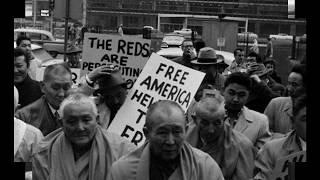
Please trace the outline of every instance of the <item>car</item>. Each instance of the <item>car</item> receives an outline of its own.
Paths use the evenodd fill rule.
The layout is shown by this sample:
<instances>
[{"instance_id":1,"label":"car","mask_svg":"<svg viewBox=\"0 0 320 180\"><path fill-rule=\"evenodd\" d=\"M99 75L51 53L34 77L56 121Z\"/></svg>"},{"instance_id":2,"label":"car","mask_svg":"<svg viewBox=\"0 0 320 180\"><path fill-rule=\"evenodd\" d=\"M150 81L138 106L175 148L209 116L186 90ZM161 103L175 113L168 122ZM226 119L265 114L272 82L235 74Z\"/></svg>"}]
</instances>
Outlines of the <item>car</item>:
<instances>
[{"instance_id":1,"label":"car","mask_svg":"<svg viewBox=\"0 0 320 180\"><path fill-rule=\"evenodd\" d=\"M161 46L162 48L171 47L179 47L183 44L182 43L185 39L185 37L183 35L174 33L168 33L170 34L165 34L162 40Z\"/></svg>"},{"instance_id":2,"label":"car","mask_svg":"<svg viewBox=\"0 0 320 180\"><path fill-rule=\"evenodd\" d=\"M190 36L191 38L192 30L193 29L190 29L184 28L180 30L174 30L174 33L180 34L186 36ZM194 33L195 37L197 34L197 33L195 30Z\"/></svg>"},{"instance_id":3,"label":"car","mask_svg":"<svg viewBox=\"0 0 320 180\"><path fill-rule=\"evenodd\" d=\"M280 33L276 35L271 34L270 33L269 38L277 40L293 40L293 36L283 33Z\"/></svg>"},{"instance_id":4,"label":"car","mask_svg":"<svg viewBox=\"0 0 320 180\"><path fill-rule=\"evenodd\" d=\"M17 37L21 35L24 35L30 38L33 43L43 46L43 48L47 50L53 57L55 57L59 54L63 54L64 50L64 40L62 39L55 39L51 32L44 30L35 29L29 28L21 28L17 29L14 29L14 39L15 41Z\"/></svg>"},{"instance_id":5,"label":"car","mask_svg":"<svg viewBox=\"0 0 320 180\"><path fill-rule=\"evenodd\" d=\"M252 32L241 32L243 33L238 33L237 39L238 37L238 41L242 41L246 42L247 41L247 37L249 42L253 42L254 39L258 39L258 35Z\"/></svg>"},{"instance_id":6,"label":"car","mask_svg":"<svg viewBox=\"0 0 320 180\"><path fill-rule=\"evenodd\" d=\"M181 57L183 53L182 49L177 47L172 47L168 48L165 48L161 49L155 53L170 60L179 57ZM218 58L224 60L225 63L230 66L232 62L234 59L234 54L230 52L224 51L222 51L216 50L216 54ZM194 53L196 54L195 50L194 48Z\"/></svg>"}]
</instances>

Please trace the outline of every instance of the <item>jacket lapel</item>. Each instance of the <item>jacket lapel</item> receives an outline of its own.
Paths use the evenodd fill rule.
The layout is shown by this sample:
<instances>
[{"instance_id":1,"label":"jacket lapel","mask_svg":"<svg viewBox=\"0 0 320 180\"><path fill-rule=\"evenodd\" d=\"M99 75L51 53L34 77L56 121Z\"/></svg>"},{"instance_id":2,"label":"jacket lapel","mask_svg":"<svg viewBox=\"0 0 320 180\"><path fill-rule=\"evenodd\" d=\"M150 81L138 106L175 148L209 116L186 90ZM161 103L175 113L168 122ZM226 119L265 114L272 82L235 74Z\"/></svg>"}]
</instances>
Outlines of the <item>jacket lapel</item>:
<instances>
[{"instance_id":1,"label":"jacket lapel","mask_svg":"<svg viewBox=\"0 0 320 180\"><path fill-rule=\"evenodd\" d=\"M141 180L149 180L149 176L150 158L150 153L149 144L146 144L142 153L141 156L137 169L137 174L136 179Z\"/></svg>"},{"instance_id":2,"label":"jacket lapel","mask_svg":"<svg viewBox=\"0 0 320 180\"><path fill-rule=\"evenodd\" d=\"M249 112L248 114L248 108L244 107L241 114L240 115L236 124L234 128L236 130L242 133L246 130L249 125L249 123L252 123L253 119L250 114Z\"/></svg>"}]
</instances>

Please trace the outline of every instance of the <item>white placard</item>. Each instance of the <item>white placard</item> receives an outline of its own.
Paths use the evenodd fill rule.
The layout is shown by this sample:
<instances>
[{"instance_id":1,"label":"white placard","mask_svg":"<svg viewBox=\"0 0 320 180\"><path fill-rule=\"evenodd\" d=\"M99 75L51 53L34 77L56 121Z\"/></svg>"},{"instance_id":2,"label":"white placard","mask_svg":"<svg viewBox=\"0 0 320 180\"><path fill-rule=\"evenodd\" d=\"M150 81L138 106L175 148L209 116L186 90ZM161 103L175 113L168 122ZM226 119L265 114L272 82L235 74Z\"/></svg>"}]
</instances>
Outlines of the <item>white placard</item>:
<instances>
[{"instance_id":1,"label":"white placard","mask_svg":"<svg viewBox=\"0 0 320 180\"><path fill-rule=\"evenodd\" d=\"M149 57L151 41L152 40L142 39L142 37L132 36L124 36L104 34L90 33L85 33L84 40L82 59L81 68L81 76L86 73L91 71L96 68L102 65L108 64L112 64L120 67L121 73L123 78L130 84L128 86L130 90L138 77L142 70Z\"/></svg>"},{"instance_id":2,"label":"white placard","mask_svg":"<svg viewBox=\"0 0 320 180\"><path fill-rule=\"evenodd\" d=\"M186 111L192 100L205 75L204 73L195 70L187 67L166 59L154 53L153 53L144 68L133 87L129 93L123 105L122 105L108 129L108 131L114 132L127 139L132 143L138 146L142 145L145 140L142 129L145 123L145 116L148 106L156 101L166 99L175 101Z\"/></svg>"}]
</instances>

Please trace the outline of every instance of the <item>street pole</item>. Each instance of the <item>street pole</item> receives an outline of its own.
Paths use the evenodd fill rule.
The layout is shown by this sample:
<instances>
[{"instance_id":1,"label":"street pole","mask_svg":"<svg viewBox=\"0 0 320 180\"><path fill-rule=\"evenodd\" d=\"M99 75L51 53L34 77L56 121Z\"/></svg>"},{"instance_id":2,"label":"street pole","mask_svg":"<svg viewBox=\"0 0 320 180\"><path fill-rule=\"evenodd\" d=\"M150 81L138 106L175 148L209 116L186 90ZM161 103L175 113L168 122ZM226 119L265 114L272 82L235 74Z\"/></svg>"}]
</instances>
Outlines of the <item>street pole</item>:
<instances>
[{"instance_id":1,"label":"street pole","mask_svg":"<svg viewBox=\"0 0 320 180\"><path fill-rule=\"evenodd\" d=\"M35 28L36 20L36 0L33 0L33 28Z\"/></svg>"},{"instance_id":2,"label":"street pole","mask_svg":"<svg viewBox=\"0 0 320 180\"><path fill-rule=\"evenodd\" d=\"M68 38L68 26L69 14L69 10L70 0L66 0L66 5L65 20L65 31L64 46L64 62L66 62L66 54L67 50Z\"/></svg>"}]
</instances>

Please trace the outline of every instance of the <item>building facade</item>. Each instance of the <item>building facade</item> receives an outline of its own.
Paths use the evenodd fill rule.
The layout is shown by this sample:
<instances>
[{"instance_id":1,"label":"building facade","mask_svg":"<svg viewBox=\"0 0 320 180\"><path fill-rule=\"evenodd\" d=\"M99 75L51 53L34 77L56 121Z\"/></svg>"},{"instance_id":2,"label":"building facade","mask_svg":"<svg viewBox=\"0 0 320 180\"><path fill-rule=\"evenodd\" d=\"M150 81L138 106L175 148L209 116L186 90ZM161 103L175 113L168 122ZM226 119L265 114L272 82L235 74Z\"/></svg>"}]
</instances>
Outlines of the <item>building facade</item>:
<instances>
[{"instance_id":1,"label":"building facade","mask_svg":"<svg viewBox=\"0 0 320 180\"><path fill-rule=\"evenodd\" d=\"M144 25L152 26L165 33L184 27L195 29L200 35L204 29L193 20L192 15L204 16L202 17L223 15L227 17L243 18L244 20L239 21L239 32L243 32L247 27L247 31L256 33L261 37L266 37L270 34L284 33L294 35L302 35L306 33L306 21L303 19L288 19L288 4L287 0L200 0L86 0L86 11L85 22L90 26L98 26L102 29L111 30L116 30L121 23L124 27L141 29ZM247 26L245 19L249 19Z\"/></svg>"}]
</instances>

